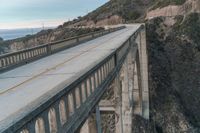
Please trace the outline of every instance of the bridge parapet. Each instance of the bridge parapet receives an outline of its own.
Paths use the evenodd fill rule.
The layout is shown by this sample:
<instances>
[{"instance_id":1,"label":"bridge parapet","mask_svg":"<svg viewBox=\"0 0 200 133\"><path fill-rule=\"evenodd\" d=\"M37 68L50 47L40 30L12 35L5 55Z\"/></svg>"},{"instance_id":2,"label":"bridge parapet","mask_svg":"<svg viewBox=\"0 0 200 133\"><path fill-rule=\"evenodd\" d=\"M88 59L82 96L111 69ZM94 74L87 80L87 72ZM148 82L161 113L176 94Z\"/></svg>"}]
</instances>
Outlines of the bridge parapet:
<instances>
[{"instance_id":1,"label":"bridge parapet","mask_svg":"<svg viewBox=\"0 0 200 133\"><path fill-rule=\"evenodd\" d=\"M91 33L82 35L80 36L70 38L59 41L53 42L39 46L23 50L16 52L0 55L0 73L4 72L4 71L12 69L18 66L20 66L41 58L47 56L48 56L59 51L67 49L78 45L86 41L91 40L96 38L124 28L126 27L122 26L121 27L113 28L101 31Z\"/></svg>"},{"instance_id":2,"label":"bridge parapet","mask_svg":"<svg viewBox=\"0 0 200 133\"><path fill-rule=\"evenodd\" d=\"M90 114L95 108L101 99L104 93L108 87L114 80L118 76L130 50L133 48L138 49L138 45L135 43L136 39L140 34L143 29L144 31L144 26L140 26L135 33L132 34L119 48L115 50L108 56L94 67L78 79L40 106L35 110L34 110L28 115L2 132L9 133L17 132L18 133L44 133L67 132L72 133L77 131ZM83 36L84 39L82 40L79 37L78 41L88 40L87 36ZM104 31L104 33L99 33L103 35L112 32L110 31ZM93 34L89 37L96 36L100 36L96 33L97 35ZM58 49L64 45L59 44ZM48 54L47 49L45 50Z\"/></svg>"}]
</instances>

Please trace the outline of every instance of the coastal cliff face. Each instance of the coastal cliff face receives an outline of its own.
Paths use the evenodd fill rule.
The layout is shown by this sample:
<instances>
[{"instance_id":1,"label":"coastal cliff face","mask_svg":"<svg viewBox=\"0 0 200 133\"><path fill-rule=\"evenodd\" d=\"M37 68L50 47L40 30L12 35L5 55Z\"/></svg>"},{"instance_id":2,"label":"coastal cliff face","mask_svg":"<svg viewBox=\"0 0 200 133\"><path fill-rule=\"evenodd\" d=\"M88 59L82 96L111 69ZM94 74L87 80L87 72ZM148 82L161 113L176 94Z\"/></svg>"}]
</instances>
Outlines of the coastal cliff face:
<instances>
[{"instance_id":1,"label":"coastal cliff face","mask_svg":"<svg viewBox=\"0 0 200 133\"><path fill-rule=\"evenodd\" d=\"M198 0L189 0L185 1L181 0L183 1L183 4L181 5L169 5L165 7L159 7L155 9L153 9L147 12L146 19L151 19L157 17L164 17L162 16L170 17L174 17L180 15L184 15L182 16L192 13L200 13L200 1Z\"/></svg>"},{"instance_id":2,"label":"coastal cliff face","mask_svg":"<svg viewBox=\"0 0 200 133\"><path fill-rule=\"evenodd\" d=\"M147 31L149 58L150 91L151 107L151 120L155 123L155 127L158 132L171 133L179 133L183 132L190 133L200 133L200 111L199 113L200 107L199 108L200 100L199 96L200 92L200 85L199 87L200 80L199 76L200 70L200 43L199 45L200 37L199 39L200 31L200 14L192 13L186 17L183 22L183 16L178 16L174 18L175 23L169 26L165 25L165 21L169 18L162 17L156 18L151 20L147 22Z\"/></svg>"}]
</instances>

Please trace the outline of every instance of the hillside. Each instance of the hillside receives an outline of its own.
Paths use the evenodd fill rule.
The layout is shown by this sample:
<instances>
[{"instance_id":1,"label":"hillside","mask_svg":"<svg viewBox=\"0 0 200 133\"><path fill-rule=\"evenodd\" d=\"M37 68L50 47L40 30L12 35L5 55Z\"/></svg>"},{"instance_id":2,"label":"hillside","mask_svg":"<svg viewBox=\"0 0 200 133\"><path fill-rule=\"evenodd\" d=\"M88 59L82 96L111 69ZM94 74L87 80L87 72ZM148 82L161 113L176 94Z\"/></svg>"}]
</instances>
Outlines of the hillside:
<instances>
[{"instance_id":1,"label":"hillside","mask_svg":"<svg viewBox=\"0 0 200 133\"><path fill-rule=\"evenodd\" d=\"M200 26L200 14L192 13L187 16L183 22L183 16L178 16L174 18L174 25L167 25L171 18L159 17L151 20L147 22L147 36L148 40L149 62L150 77L151 103L151 111L152 121L154 121L156 125L157 131L169 133L179 132L194 133L192 132L198 133L200 128L200 109L199 105L200 101L199 96L200 92L199 83L200 79L198 75L199 75L200 71L200 44L198 43L200 40L199 35L200 37Z\"/></svg>"},{"instance_id":2,"label":"hillside","mask_svg":"<svg viewBox=\"0 0 200 133\"><path fill-rule=\"evenodd\" d=\"M133 21L139 20L142 18L144 18L146 10L152 5L154 0L114 0L110 0L109 2L92 12L78 20L78 22L71 25L77 25L92 26L90 25L97 26L109 25L112 24L125 23Z\"/></svg>"}]
</instances>

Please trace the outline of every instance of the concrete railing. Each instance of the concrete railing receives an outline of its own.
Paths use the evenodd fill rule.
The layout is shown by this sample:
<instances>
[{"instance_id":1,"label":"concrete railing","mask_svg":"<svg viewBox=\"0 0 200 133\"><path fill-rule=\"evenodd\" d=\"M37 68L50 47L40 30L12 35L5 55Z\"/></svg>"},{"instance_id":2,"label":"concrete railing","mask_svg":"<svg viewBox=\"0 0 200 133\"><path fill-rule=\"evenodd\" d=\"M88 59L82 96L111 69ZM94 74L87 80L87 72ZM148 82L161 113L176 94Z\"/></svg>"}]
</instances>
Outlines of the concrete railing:
<instances>
[{"instance_id":1,"label":"concrete railing","mask_svg":"<svg viewBox=\"0 0 200 133\"><path fill-rule=\"evenodd\" d=\"M115 31L125 28L125 27L122 26L122 27L113 28L106 30L95 32L71 38L46 44L32 48L23 50L16 52L11 53L2 55L0 55L0 73L5 71L30 62L36 60L54 53L68 48L73 47L83 42L94 39L98 37L102 36Z\"/></svg>"},{"instance_id":2,"label":"concrete railing","mask_svg":"<svg viewBox=\"0 0 200 133\"><path fill-rule=\"evenodd\" d=\"M51 98L35 110L34 110L28 115L16 123L15 123L3 132L6 133L55 133L57 132L60 133L64 132L71 133L75 132L84 122L100 100L107 88L112 82L116 76L119 72L130 49L134 45L137 49L137 45L134 42L143 27L142 25L132 36L122 44L122 46L117 49L113 52L107 57L93 68L87 72L77 80L65 88L60 92Z\"/></svg>"}]
</instances>

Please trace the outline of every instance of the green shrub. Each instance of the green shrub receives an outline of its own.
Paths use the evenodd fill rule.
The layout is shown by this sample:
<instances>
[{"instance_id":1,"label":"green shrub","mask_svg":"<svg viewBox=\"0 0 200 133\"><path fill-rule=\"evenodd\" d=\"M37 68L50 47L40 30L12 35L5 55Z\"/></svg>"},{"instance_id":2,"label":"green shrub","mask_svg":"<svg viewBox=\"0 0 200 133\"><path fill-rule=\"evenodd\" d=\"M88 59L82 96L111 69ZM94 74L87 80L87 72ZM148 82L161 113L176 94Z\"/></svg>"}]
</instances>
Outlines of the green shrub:
<instances>
[{"instance_id":1,"label":"green shrub","mask_svg":"<svg viewBox=\"0 0 200 133\"><path fill-rule=\"evenodd\" d=\"M126 16L124 16L126 20L134 20L140 17L140 13L136 11L128 11L130 12L126 12L128 13L124 15Z\"/></svg>"},{"instance_id":2,"label":"green shrub","mask_svg":"<svg viewBox=\"0 0 200 133\"><path fill-rule=\"evenodd\" d=\"M185 0L160 0L153 6L152 10L158 8L167 7L165 6L172 5L181 5L185 3L187 1Z\"/></svg>"},{"instance_id":3,"label":"green shrub","mask_svg":"<svg viewBox=\"0 0 200 133\"><path fill-rule=\"evenodd\" d=\"M187 36L195 43L199 46L200 46L200 42L199 44L200 40L200 14L196 13L193 13L189 15L183 20L185 21L180 23L176 22L178 23L174 26L174 31L178 33L179 36L184 35L184 36L186 35Z\"/></svg>"}]
</instances>

